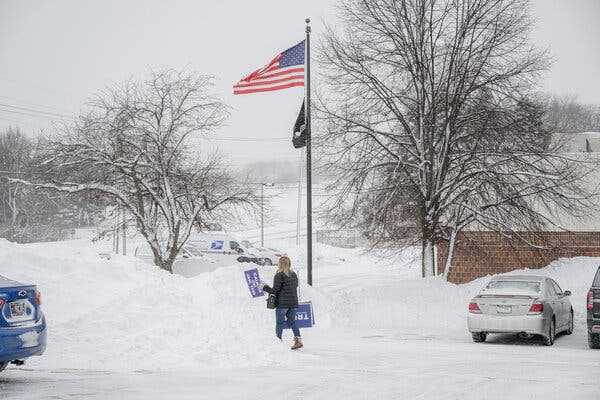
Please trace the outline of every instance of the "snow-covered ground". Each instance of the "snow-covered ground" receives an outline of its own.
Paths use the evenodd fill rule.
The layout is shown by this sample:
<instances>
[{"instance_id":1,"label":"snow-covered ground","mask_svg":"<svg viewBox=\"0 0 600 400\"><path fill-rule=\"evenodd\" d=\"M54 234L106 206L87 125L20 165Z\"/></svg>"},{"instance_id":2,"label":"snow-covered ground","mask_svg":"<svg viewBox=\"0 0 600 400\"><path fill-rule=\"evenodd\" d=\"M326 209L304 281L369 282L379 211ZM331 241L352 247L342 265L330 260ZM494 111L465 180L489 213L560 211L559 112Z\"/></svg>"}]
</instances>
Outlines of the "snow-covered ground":
<instances>
[{"instance_id":1,"label":"snow-covered ground","mask_svg":"<svg viewBox=\"0 0 600 400\"><path fill-rule=\"evenodd\" d=\"M596 375L600 362L599 353L588 349L585 333L585 294L600 259L584 258L562 260L534 273L545 273L555 278L564 288L572 290L576 317L575 334L559 337L553 347L544 347L539 340L520 340L510 336L495 336L483 344L472 343L466 328L466 309L470 298L483 284L486 278L464 285L453 285L436 278L421 280L414 252L407 251L400 259L384 261L354 250L320 246L316 247L315 288L301 286L301 299L313 301L317 326L303 331L305 348L298 352L289 351L289 332L284 345L273 339L273 312L265 308L264 299L251 299L242 274L248 265L227 267L192 278L172 276L131 257L114 256L109 260L100 257L104 244L91 244L84 239L70 242L18 245L0 239L0 274L40 285L50 331L46 355L32 359L23 367L12 367L0 375L0 399L260 399L270 398L293 399L599 399L600 391ZM301 251L293 245L293 239L269 239L269 244L284 248L296 260L302 260ZM259 267L264 280L270 280L275 267ZM297 267L304 281L304 269Z\"/></svg>"}]
</instances>

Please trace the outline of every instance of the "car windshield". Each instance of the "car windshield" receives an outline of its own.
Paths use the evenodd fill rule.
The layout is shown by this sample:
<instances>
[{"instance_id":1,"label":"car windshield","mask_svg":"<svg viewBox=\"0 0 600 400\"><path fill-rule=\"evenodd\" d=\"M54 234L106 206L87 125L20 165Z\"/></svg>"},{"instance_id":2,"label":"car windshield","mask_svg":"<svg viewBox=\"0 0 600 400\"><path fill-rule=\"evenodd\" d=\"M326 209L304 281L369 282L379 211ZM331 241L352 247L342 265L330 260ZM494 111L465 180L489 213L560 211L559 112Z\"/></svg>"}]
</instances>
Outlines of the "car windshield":
<instances>
[{"instance_id":1,"label":"car windshield","mask_svg":"<svg viewBox=\"0 0 600 400\"><path fill-rule=\"evenodd\" d=\"M530 281L519 281L497 280L489 282L485 289L513 289L526 291L533 292L540 292L540 282Z\"/></svg>"},{"instance_id":2,"label":"car windshield","mask_svg":"<svg viewBox=\"0 0 600 400\"><path fill-rule=\"evenodd\" d=\"M594 287L600 287L600 267L597 271L593 284Z\"/></svg>"},{"instance_id":3,"label":"car windshield","mask_svg":"<svg viewBox=\"0 0 600 400\"><path fill-rule=\"evenodd\" d=\"M196 247L192 245L186 245L185 248L186 252L187 251L194 256L200 256L202 255L200 250Z\"/></svg>"}]
</instances>

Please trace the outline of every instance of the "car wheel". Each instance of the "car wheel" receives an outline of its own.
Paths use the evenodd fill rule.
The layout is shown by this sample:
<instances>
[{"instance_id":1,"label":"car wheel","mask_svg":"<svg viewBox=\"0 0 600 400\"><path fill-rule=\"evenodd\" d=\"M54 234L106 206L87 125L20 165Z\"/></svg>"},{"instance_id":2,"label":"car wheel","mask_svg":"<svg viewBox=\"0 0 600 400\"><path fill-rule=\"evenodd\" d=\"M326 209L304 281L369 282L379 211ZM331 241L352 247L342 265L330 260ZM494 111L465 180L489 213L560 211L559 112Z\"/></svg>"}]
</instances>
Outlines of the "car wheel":
<instances>
[{"instance_id":1,"label":"car wheel","mask_svg":"<svg viewBox=\"0 0 600 400\"><path fill-rule=\"evenodd\" d=\"M272 260L269 258L265 258L264 260L264 264L267 265L272 266L273 264Z\"/></svg>"},{"instance_id":2,"label":"car wheel","mask_svg":"<svg viewBox=\"0 0 600 400\"><path fill-rule=\"evenodd\" d=\"M566 331L565 330L566 335L570 335L573 333L574 329L574 315L572 310L571 309L570 316L569 325Z\"/></svg>"},{"instance_id":3,"label":"car wheel","mask_svg":"<svg viewBox=\"0 0 600 400\"><path fill-rule=\"evenodd\" d=\"M594 349L600 349L600 334L589 333L588 331L588 342L589 348Z\"/></svg>"},{"instance_id":4,"label":"car wheel","mask_svg":"<svg viewBox=\"0 0 600 400\"><path fill-rule=\"evenodd\" d=\"M1 372L8 366L9 362L1 362L0 365L0 372Z\"/></svg>"},{"instance_id":5,"label":"car wheel","mask_svg":"<svg viewBox=\"0 0 600 400\"><path fill-rule=\"evenodd\" d=\"M477 333L472 333L472 337L473 341L474 342L478 343L485 342L487 334L484 332L475 332Z\"/></svg>"},{"instance_id":6,"label":"car wheel","mask_svg":"<svg viewBox=\"0 0 600 400\"><path fill-rule=\"evenodd\" d=\"M551 346L554 344L555 332L555 323L554 319L552 319L549 325L548 333L547 334L544 338L544 344L547 346Z\"/></svg>"}]
</instances>

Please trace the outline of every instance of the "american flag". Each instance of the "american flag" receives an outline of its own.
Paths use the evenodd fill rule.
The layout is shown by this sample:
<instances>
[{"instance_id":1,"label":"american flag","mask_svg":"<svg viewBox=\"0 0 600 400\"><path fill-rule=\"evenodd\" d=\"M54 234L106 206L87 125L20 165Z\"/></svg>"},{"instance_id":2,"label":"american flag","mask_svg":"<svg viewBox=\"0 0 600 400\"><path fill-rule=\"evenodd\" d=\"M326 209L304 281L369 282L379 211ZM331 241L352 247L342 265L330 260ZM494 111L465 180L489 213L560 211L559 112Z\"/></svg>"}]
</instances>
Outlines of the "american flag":
<instances>
[{"instance_id":1,"label":"american flag","mask_svg":"<svg viewBox=\"0 0 600 400\"><path fill-rule=\"evenodd\" d=\"M305 49L305 42L303 41L298 44L286 50L279 54L269 63L266 66L255 71L240 80L237 84L233 86L234 95L280 90L298 86L304 86L304 71Z\"/></svg>"}]
</instances>

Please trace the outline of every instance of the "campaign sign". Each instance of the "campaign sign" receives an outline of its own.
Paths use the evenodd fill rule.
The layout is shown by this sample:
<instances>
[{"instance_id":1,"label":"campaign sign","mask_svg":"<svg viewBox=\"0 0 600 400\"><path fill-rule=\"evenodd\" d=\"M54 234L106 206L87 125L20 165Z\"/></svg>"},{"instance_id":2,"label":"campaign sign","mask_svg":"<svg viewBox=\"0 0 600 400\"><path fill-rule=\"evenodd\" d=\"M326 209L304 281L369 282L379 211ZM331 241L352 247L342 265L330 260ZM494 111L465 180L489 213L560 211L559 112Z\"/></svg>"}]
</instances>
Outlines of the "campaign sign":
<instances>
[{"instance_id":1,"label":"campaign sign","mask_svg":"<svg viewBox=\"0 0 600 400\"><path fill-rule=\"evenodd\" d=\"M250 270L244 271L245 276L248 287L253 298L259 297L264 295L264 292L260 286L260 279L258 270L255 268Z\"/></svg>"},{"instance_id":2,"label":"campaign sign","mask_svg":"<svg viewBox=\"0 0 600 400\"><path fill-rule=\"evenodd\" d=\"M298 328L309 328L315 325L314 315L312 306L312 302L304 302L299 304L296 313L295 320ZM284 326L285 329L290 329L289 323Z\"/></svg>"},{"instance_id":3,"label":"campaign sign","mask_svg":"<svg viewBox=\"0 0 600 400\"><path fill-rule=\"evenodd\" d=\"M210 249L213 250L223 250L223 247L224 241L220 240L214 240L216 241L212 241L211 244Z\"/></svg>"}]
</instances>

